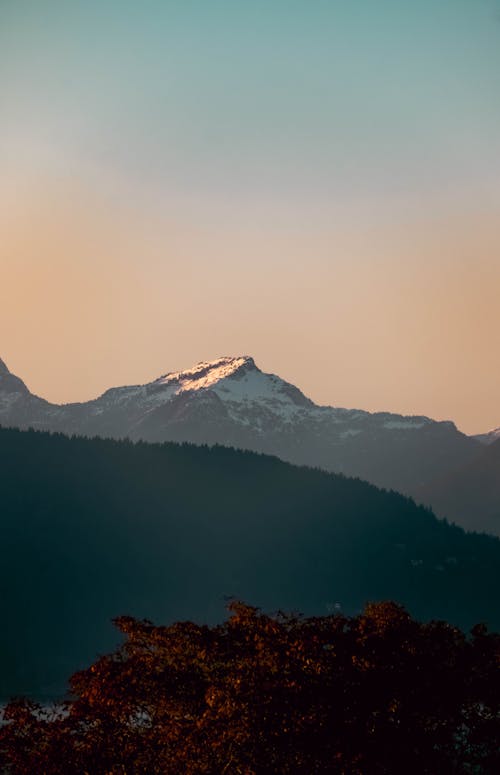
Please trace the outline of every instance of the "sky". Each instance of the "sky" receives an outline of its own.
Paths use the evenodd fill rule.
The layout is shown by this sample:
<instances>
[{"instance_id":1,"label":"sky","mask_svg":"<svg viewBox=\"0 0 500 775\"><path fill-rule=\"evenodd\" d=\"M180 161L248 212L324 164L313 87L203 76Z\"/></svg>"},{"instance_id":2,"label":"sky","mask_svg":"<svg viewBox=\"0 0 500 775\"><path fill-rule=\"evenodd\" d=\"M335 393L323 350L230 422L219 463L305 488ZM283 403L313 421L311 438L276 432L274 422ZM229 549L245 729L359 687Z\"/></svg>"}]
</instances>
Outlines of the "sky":
<instances>
[{"instance_id":1,"label":"sky","mask_svg":"<svg viewBox=\"0 0 500 775\"><path fill-rule=\"evenodd\" d=\"M452 419L466 433L482 432L500 424L500 0L356 0L43 0L0 0L0 357L38 394L57 402L91 399L113 385L137 383L223 355L251 354L261 368L287 378L318 403Z\"/></svg>"}]
</instances>

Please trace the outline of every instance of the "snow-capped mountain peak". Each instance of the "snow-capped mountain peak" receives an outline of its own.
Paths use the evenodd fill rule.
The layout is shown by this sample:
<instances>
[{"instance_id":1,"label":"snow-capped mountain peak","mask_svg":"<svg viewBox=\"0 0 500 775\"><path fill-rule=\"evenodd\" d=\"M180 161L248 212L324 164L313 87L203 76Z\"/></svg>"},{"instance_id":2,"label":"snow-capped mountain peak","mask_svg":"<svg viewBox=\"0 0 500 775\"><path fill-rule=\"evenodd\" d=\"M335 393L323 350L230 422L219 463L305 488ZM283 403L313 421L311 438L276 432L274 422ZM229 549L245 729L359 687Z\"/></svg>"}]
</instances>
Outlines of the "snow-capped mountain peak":
<instances>
[{"instance_id":1,"label":"snow-capped mountain peak","mask_svg":"<svg viewBox=\"0 0 500 775\"><path fill-rule=\"evenodd\" d=\"M149 383L111 388L94 400L76 404L55 405L31 394L25 384L8 370L4 362L0 360L0 425L24 428L30 427L90 436L96 435L157 442L172 441L227 445L273 454L291 462L316 466L360 477L379 485L411 494L420 490L422 482L441 474L451 464L464 464L476 454L479 441L462 436L452 423L434 421L426 417L406 416L316 405L296 387L275 374L263 372L249 356L242 355L201 362L186 370L170 372Z\"/></svg>"},{"instance_id":2,"label":"snow-capped mountain peak","mask_svg":"<svg viewBox=\"0 0 500 775\"><path fill-rule=\"evenodd\" d=\"M252 358L248 356L230 357L225 356L209 362L202 361L189 369L178 372L171 372L157 379L153 384L162 385L176 385L181 390L197 390L210 388L223 380L239 375L244 371L258 370Z\"/></svg>"},{"instance_id":3,"label":"snow-capped mountain peak","mask_svg":"<svg viewBox=\"0 0 500 775\"><path fill-rule=\"evenodd\" d=\"M163 388L172 395L209 391L216 394L223 402L229 405L259 403L280 412L313 405L298 389L275 375L262 372L256 365L252 357L248 356L229 357L225 356L209 362L201 362L192 368L184 371L168 373L150 384L153 389Z\"/></svg>"}]
</instances>

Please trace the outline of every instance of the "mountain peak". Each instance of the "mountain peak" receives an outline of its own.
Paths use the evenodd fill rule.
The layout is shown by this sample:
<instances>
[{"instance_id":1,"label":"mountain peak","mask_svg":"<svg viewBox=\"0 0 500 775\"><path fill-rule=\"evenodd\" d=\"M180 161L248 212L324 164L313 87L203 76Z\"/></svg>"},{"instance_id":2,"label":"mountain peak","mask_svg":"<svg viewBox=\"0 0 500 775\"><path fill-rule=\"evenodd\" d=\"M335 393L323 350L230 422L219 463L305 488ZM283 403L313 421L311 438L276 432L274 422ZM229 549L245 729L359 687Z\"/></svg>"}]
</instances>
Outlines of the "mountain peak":
<instances>
[{"instance_id":1,"label":"mountain peak","mask_svg":"<svg viewBox=\"0 0 500 775\"><path fill-rule=\"evenodd\" d=\"M165 390L171 394L213 392L222 402L232 407L233 417L241 411L244 415L250 403L260 405L260 410L280 416L281 420L288 418L299 409L305 407L313 408L314 404L295 387L274 374L265 373L257 367L252 357L245 355L232 357L225 356L212 361L204 361L185 371L169 373L161 377L148 387L153 393L159 395L158 390L165 397ZM250 421L244 416L238 417L247 426Z\"/></svg>"},{"instance_id":2,"label":"mountain peak","mask_svg":"<svg viewBox=\"0 0 500 775\"><path fill-rule=\"evenodd\" d=\"M29 392L27 387L21 379L10 372L4 361L0 358L0 391L4 396L7 394L28 394Z\"/></svg>"},{"instance_id":3,"label":"mountain peak","mask_svg":"<svg viewBox=\"0 0 500 775\"><path fill-rule=\"evenodd\" d=\"M255 371L259 371L252 357L248 356L224 356L212 361L204 361L200 362L193 367L189 369L178 372L171 372L166 374L155 380L155 384L163 384L182 383L185 389L197 389L208 388L223 380L244 372Z\"/></svg>"}]
</instances>

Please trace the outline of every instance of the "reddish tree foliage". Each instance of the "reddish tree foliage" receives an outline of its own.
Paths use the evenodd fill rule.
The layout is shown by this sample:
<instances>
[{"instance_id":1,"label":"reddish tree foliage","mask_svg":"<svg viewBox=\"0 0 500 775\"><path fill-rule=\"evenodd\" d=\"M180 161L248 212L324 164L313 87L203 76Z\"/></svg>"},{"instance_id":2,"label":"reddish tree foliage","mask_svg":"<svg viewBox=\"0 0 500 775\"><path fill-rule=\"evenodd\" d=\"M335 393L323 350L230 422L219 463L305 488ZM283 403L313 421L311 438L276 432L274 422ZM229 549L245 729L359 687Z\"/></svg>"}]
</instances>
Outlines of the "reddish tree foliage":
<instances>
[{"instance_id":1,"label":"reddish tree foliage","mask_svg":"<svg viewBox=\"0 0 500 775\"><path fill-rule=\"evenodd\" d=\"M122 647L71 678L72 699L56 713L24 700L11 702L4 713L7 721L0 733L4 772L14 775L180 775L244 775L338 773L380 774L385 773L500 773L500 637L477 625L470 639L446 623L419 624L395 603L370 604L359 617L347 618L339 615L310 619L282 614L270 617L242 603L233 603L227 623L211 628L184 622L163 628L123 616L115 622L126 638Z\"/></svg>"}]
</instances>

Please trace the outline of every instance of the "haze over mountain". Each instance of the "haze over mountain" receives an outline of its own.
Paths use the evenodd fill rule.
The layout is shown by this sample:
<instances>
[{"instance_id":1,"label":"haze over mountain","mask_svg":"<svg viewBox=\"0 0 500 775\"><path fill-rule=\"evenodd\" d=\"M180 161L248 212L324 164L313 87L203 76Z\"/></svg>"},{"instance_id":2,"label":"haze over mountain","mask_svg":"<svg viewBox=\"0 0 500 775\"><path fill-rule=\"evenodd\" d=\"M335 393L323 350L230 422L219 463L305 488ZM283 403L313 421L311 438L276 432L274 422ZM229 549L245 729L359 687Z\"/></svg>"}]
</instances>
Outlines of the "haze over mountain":
<instances>
[{"instance_id":1,"label":"haze over mountain","mask_svg":"<svg viewBox=\"0 0 500 775\"><path fill-rule=\"evenodd\" d=\"M473 460L428 483L422 490L418 499L427 503L431 503L439 515L462 524L471 524L476 529L500 535L500 439L488 444Z\"/></svg>"},{"instance_id":2,"label":"haze over mountain","mask_svg":"<svg viewBox=\"0 0 500 775\"><path fill-rule=\"evenodd\" d=\"M263 373L249 356L219 358L211 362L202 362L190 369L166 374L147 384L112 388L96 399L83 403L56 405L32 394L21 379L11 374L4 363L0 361L0 425L58 431L71 434L152 441L184 441L232 446L276 455L289 462L313 466L362 478L374 484L414 496L434 506L431 483L472 462L483 449L481 442L458 431L453 422L438 422L424 416L408 416L316 405L297 388L276 375ZM447 516L470 529L483 527L484 523L471 512L460 509Z\"/></svg>"},{"instance_id":3,"label":"haze over mountain","mask_svg":"<svg viewBox=\"0 0 500 775\"><path fill-rule=\"evenodd\" d=\"M338 602L346 613L359 611L367 600L393 599L407 605L412 614L423 619L441 618L467 628L480 621L499 627L500 541L493 537L470 534L437 518L400 494L381 491L365 482L306 468L298 468L271 457L226 448L74 438L59 434L0 429L0 614L3 628L0 646L0 696L24 691L50 694L61 690L72 672L115 644L110 618L124 614L147 617L163 623L186 618L213 622L224 618L224 596L232 595L270 610L297 610L312 614L334 613Z\"/></svg>"}]
</instances>

